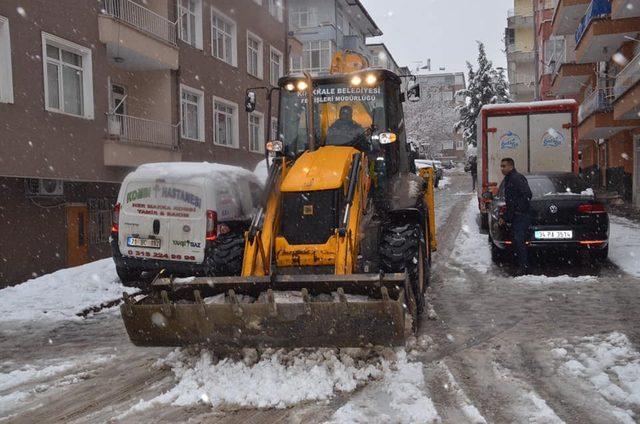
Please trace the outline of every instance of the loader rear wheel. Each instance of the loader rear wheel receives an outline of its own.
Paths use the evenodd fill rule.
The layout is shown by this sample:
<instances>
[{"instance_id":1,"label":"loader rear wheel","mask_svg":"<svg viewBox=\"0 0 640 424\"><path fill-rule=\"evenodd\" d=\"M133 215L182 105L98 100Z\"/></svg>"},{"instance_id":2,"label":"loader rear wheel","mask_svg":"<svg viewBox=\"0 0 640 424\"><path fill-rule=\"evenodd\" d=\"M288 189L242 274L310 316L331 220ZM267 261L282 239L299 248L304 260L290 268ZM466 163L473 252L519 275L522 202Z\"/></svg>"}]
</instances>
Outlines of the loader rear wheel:
<instances>
[{"instance_id":1,"label":"loader rear wheel","mask_svg":"<svg viewBox=\"0 0 640 424\"><path fill-rule=\"evenodd\" d=\"M413 294L417 309L417 313L422 313L425 306L425 293L429 270L426 252L426 243L422 239L420 226L416 224L406 224L397 226L390 226L385 229L381 240L380 251L381 267L383 272L392 273L398 273L407 272L413 289Z\"/></svg>"},{"instance_id":2,"label":"loader rear wheel","mask_svg":"<svg viewBox=\"0 0 640 424\"><path fill-rule=\"evenodd\" d=\"M211 254L207 259L209 267L208 273L213 276L236 276L241 275L244 251L244 236L241 234L228 234L218 238L214 243Z\"/></svg>"},{"instance_id":3,"label":"loader rear wheel","mask_svg":"<svg viewBox=\"0 0 640 424\"><path fill-rule=\"evenodd\" d=\"M123 267L116 266L116 272L122 284L127 287L138 287L140 284L139 279L140 281L141 274L139 271L130 269Z\"/></svg>"}]
</instances>

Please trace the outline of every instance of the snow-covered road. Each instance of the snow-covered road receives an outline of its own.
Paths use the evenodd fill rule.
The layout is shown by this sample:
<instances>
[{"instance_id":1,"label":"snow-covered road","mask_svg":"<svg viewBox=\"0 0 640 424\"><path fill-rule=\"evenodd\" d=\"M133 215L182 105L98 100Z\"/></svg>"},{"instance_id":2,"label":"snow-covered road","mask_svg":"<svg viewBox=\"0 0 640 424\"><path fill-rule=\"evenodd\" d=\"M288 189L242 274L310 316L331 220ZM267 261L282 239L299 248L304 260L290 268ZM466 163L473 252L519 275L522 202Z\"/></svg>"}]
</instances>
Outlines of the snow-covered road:
<instances>
[{"instance_id":1,"label":"snow-covered road","mask_svg":"<svg viewBox=\"0 0 640 424\"><path fill-rule=\"evenodd\" d=\"M583 273L575 264L549 263L539 264L544 274L512 279L508 270L491 264L486 237L478 232L474 197L468 192L469 176L450 174L446 185L436 192L439 249L434 259L433 281L429 296L432 318L421 321L418 337L401 350L347 350L243 351L221 359L213 352L192 349L138 348L130 344L115 308L81 320L74 315L83 308L113 298L123 291L108 260L46 276L0 292L0 422L260 422L395 423L482 423L637 422L640 418L640 333L635 322L640 314L640 282L632 265L637 265L630 254L640 246L640 231L634 223L612 218L612 264Z\"/></svg>"}]
</instances>

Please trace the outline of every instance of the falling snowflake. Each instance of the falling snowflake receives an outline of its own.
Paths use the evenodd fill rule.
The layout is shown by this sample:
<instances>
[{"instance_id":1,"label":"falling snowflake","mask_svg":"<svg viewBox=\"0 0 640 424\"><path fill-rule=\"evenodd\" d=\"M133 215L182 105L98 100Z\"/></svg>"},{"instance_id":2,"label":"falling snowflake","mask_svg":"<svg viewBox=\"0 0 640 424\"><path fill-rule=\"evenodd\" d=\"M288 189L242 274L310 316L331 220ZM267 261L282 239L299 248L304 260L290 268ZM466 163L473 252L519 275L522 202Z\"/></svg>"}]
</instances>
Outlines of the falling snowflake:
<instances>
[{"instance_id":1,"label":"falling snowflake","mask_svg":"<svg viewBox=\"0 0 640 424\"><path fill-rule=\"evenodd\" d=\"M24 18L25 16L26 18L26 12L24 8L22 7L17 7L16 10L18 14Z\"/></svg>"},{"instance_id":2,"label":"falling snowflake","mask_svg":"<svg viewBox=\"0 0 640 424\"><path fill-rule=\"evenodd\" d=\"M612 60L618 65L622 67L626 66L628 64L628 60L627 59L622 53L618 52L612 56Z\"/></svg>"}]
</instances>

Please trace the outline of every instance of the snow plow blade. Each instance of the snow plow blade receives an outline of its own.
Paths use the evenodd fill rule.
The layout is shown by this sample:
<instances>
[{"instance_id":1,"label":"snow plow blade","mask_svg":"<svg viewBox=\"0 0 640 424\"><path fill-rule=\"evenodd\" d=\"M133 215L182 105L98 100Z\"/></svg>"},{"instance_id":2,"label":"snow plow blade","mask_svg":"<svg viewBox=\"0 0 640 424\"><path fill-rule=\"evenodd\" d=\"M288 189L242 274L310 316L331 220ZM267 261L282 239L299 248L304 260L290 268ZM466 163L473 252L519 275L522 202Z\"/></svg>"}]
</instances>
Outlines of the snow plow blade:
<instances>
[{"instance_id":1,"label":"snow plow blade","mask_svg":"<svg viewBox=\"0 0 640 424\"><path fill-rule=\"evenodd\" d=\"M170 346L203 345L228 348L346 347L389 346L403 345L407 334L411 331L411 318L405 318L407 308L405 296L408 280L404 274L378 275L282 275L271 279L267 277L234 277L196 278L184 283L166 279L155 281L149 294L135 299L126 295L120 310L131 342L139 346Z\"/></svg>"}]
</instances>

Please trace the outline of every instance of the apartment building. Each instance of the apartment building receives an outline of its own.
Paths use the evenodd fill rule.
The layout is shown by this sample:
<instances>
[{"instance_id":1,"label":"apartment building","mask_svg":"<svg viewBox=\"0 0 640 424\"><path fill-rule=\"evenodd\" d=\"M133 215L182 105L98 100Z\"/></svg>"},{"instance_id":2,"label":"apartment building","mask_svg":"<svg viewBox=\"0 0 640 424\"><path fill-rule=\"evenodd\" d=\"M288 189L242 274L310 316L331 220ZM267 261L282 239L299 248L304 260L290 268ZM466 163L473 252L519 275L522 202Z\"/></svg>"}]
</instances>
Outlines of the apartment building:
<instances>
[{"instance_id":1,"label":"apartment building","mask_svg":"<svg viewBox=\"0 0 640 424\"><path fill-rule=\"evenodd\" d=\"M556 97L575 98L581 102L578 129L580 137L583 172L596 184L618 193L626 200L640 206L640 118L640 38L640 0L558 0L554 9L551 33L552 37L563 37L564 45L555 61L550 93Z\"/></svg>"},{"instance_id":2,"label":"apartment building","mask_svg":"<svg viewBox=\"0 0 640 424\"><path fill-rule=\"evenodd\" d=\"M536 82L534 22L533 0L514 0L514 8L509 10L505 35L505 44L508 68L508 77L510 85L510 94L514 101L530 101L534 99Z\"/></svg>"},{"instance_id":3,"label":"apartment building","mask_svg":"<svg viewBox=\"0 0 640 424\"><path fill-rule=\"evenodd\" d=\"M535 68L536 74L535 78L536 82L536 100L549 100L554 98L551 88L553 77L565 54L565 43L564 36L552 35L552 26L555 4L554 0L534 0L533 4L534 10L534 24Z\"/></svg>"},{"instance_id":4,"label":"apartment building","mask_svg":"<svg viewBox=\"0 0 640 424\"><path fill-rule=\"evenodd\" d=\"M366 44L366 38L381 36L382 32L359 0L289 0L289 29L292 39L298 40L302 45L301 55L291 55L291 68L295 71L306 71L314 73L325 73L329 71L333 52L346 49L357 52L368 58L371 64L375 60L370 49Z\"/></svg>"},{"instance_id":5,"label":"apartment building","mask_svg":"<svg viewBox=\"0 0 640 424\"><path fill-rule=\"evenodd\" d=\"M466 147L462 135L454 131L454 126L459 117L456 108L463 100L455 95L457 91L466 87L464 72L440 73L417 75L416 78L421 88L421 97L419 102L405 102L408 138L410 142L418 147L420 155L427 158L435 158L446 160L461 161L465 159Z\"/></svg>"},{"instance_id":6,"label":"apartment building","mask_svg":"<svg viewBox=\"0 0 640 424\"><path fill-rule=\"evenodd\" d=\"M287 60L285 15L282 0L71 0L64 2L6 0L0 3L0 149L0 186L4 195L0 208L0 284L18 283L26 278L110 255L108 242L112 210L122 178L140 163L166 161L212 161L252 167L263 157L264 141L274 122L268 122L264 101L260 101L257 112L246 114L243 106L246 87L272 86L285 71Z\"/></svg>"},{"instance_id":7,"label":"apartment building","mask_svg":"<svg viewBox=\"0 0 640 424\"><path fill-rule=\"evenodd\" d=\"M366 45L369 50L370 54L371 62L370 60L371 66L376 67L387 69L399 75L402 75L400 68L387 47L384 43L370 43Z\"/></svg>"}]
</instances>

